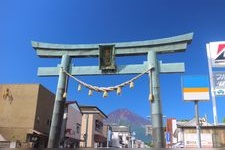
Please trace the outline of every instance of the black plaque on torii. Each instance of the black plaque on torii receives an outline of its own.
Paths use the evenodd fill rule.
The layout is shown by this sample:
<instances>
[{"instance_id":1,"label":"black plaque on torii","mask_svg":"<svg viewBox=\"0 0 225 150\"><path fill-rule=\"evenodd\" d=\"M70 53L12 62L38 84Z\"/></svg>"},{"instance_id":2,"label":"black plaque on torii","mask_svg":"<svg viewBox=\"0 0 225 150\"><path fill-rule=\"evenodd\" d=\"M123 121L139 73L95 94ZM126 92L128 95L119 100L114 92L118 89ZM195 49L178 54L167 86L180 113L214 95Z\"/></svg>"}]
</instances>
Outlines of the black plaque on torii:
<instances>
[{"instance_id":1,"label":"black plaque on torii","mask_svg":"<svg viewBox=\"0 0 225 150\"><path fill-rule=\"evenodd\" d=\"M113 45L99 45L99 69L102 70L102 73L108 73L112 72L111 73L116 71L115 56L115 46Z\"/></svg>"}]
</instances>

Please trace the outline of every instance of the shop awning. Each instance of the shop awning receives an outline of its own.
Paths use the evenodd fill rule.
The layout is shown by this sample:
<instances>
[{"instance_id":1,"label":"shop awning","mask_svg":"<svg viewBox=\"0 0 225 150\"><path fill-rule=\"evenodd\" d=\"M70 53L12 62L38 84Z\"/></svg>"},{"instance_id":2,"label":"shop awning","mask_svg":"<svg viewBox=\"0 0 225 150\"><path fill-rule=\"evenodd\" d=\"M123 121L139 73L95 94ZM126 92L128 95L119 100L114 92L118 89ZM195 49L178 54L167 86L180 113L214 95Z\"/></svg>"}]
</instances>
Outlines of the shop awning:
<instances>
[{"instance_id":1,"label":"shop awning","mask_svg":"<svg viewBox=\"0 0 225 150\"><path fill-rule=\"evenodd\" d=\"M6 140L0 133L0 141L6 141Z\"/></svg>"},{"instance_id":2,"label":"shop awning","mask_svg":"<svg viewBox=\"0 0 225 150\"><path fill-rule=\"evenodd\" d=\"M107 141L107 138L97 134L95 134L94 137L94 141L97 142L103 142Z\"/></svg>"},{"instance_id":3,"label":"shop awning","mask_svg":"<svg viewBox=\"0 0 225 150\"><path fill-rule=\"evenodd\" d=\"M45 136L48 137L48 135L42 132L32 129L28 129L28 132L26 132L30 134L34 134L34 133L41 136Z\"/></svg>"}]
</instances>

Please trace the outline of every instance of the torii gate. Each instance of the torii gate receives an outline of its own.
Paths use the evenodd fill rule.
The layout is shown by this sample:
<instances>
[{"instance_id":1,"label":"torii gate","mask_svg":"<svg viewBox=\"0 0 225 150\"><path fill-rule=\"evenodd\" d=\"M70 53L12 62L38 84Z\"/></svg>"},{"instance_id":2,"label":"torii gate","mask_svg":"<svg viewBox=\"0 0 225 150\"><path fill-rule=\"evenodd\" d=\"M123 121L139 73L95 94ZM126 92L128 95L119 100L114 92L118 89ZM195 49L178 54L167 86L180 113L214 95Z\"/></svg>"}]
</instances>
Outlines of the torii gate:
<instances>
[{"instance_id":1,"label":"torii gate","mask_svg":"<svg viewBox=\"0 0 225 150\"><path fill-rule=\"evenodd\" d=\"M161 54L175 52L186 51L187 45L191 43L193 35L193 33L190 33L172 37L153 40L140 41L132 42L114 43L94 44L56 44L44 43L36 42L32 41L32 47L36 50L38 57L56 57L61 58L61 64L56 67L38 67L38 76L59 76L52 119L48 144L48 148L59 148L60 132L63 118L64 106L66 99L62 96L65 91L66 81L66 74L59 69L62 68L66 71L73 75L91 75L114 74L133 74L142 73L152 67L149 83L152 93L152 97L150 101L151 107L152 130L153 144L154 148L165 148L165 140L163 126L161 105L159 85L159 73L169 73L184 72L185 70L184 63L166 63L158 62L157 58L157 54ZM83 57L102 57L102 55L104 60L107 55L103 53L107 50L105 49L110 49L110 65L104 64L100 66L72 66L71 62L71 58ZM142 64L136 64L116 66L111 66L114 61L114 56L128 56L130 55L147 55L147 61Z\"/></svg>"}]
</instances>

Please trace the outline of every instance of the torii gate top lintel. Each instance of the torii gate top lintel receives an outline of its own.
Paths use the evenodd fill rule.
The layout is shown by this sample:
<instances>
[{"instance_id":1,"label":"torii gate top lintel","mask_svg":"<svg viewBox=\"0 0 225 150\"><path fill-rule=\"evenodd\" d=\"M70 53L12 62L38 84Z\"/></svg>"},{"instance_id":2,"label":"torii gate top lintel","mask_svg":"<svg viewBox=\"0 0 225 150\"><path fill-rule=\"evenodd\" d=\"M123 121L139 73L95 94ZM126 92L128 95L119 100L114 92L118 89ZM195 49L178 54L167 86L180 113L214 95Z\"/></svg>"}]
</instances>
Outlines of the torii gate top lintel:
<instances>
[{"instance_id":1,"label":"torii gate top lintel","mask_svg":"<svg viewBox=\"0 0 225 150\"><path fill-rule=\"evenodd\" d=\"M193 33L189 33L187 34L186 34L165 38L153 40L140 41L130 42L112 43L90 44L55 44L38 42L32 41L32 47L37 50L37 55L40 57L62 57L62 55L66 54L70 56L71 57L98 57L99 53L99 46L102 45L114 45L116 52L115 50L115 54L116 56L127 55L137 55L146 54L148 53L150 49L154 49L157 53L165 53L181 51L185 51L188 43L189 45L192 41Z\"/></svg>"}]
</instances>

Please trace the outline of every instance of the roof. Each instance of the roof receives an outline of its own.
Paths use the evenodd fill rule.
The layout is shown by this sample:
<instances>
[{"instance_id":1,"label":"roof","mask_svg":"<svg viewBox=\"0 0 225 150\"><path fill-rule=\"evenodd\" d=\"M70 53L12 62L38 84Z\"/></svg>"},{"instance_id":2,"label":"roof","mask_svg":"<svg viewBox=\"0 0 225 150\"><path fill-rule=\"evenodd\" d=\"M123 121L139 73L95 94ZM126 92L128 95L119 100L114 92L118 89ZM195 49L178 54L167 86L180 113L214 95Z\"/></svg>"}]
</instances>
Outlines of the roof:
<instances>
[{"instance_id":1,"label":"roof","mask_svg":"<svg viewBox=\"0 0 225 150\"><path fill-rule=\"evenodd\" d=\"M78 111L82 114L80 107L77 101L66 101L65 104L67 108L69 105L73 107L74 109L78 109ZM75 107L73 106L76 105Z\"/></svg>"},{"instance_id":2,"label":"roof","mask_svg":"<svg viewBox=\"0 0 225 150\"><path fill-rule=\"evenodd\" d=\"M111 125L112 131L113 132L130 132L130 128L128 126L118 125Z\"/></svg>"},{"instance_id":3,"label":"roof","mask_svg":"<svg viewBox=\"0 0 225 150\"><path fill-rule=\"evenodd\" d=\"M193 120L183 122L181 121L177 121L177 127L196 127L196 121L197 123L196 118L191 119ZM199 118L199 122L201 127L208 126L212 126L212 124L208 123L206 119L203 117L204 118Z\"/></svg>"},{"instance_id":4,"label":"roof","mask_svg":"<svg viewBox=\"0 0 225 150\"><path fill-rule=\"evenodd\" d=\"M77 105L77 102L75 101L67 101L66 100L65 105L68 105L76 103Z\"/></svg>"},{"instance_id":5,"label":"roof","mask_svg":"<svg viewBox=\"0 0 225 150\"><path fill-rule=\"evenodd\" d=\"M36 134L40 136L45 136L45 137L49 136L45 133L32 129L28 129L27 132L27 133L32 134Z\"/></svg>"},{"instance_id":6,"label":"roof","mask_svg":"<svg viewBox=\"0 0 225 150\"><path fill-rule=\"evenodd\" d=\"M83 106L85 105L81 106L80 104L80 109L83 115L84 114L96 114L96 113L101 115L105 118L108 118L108 116L104 113L96 106Z\"/></svg>"}]
</instances>

